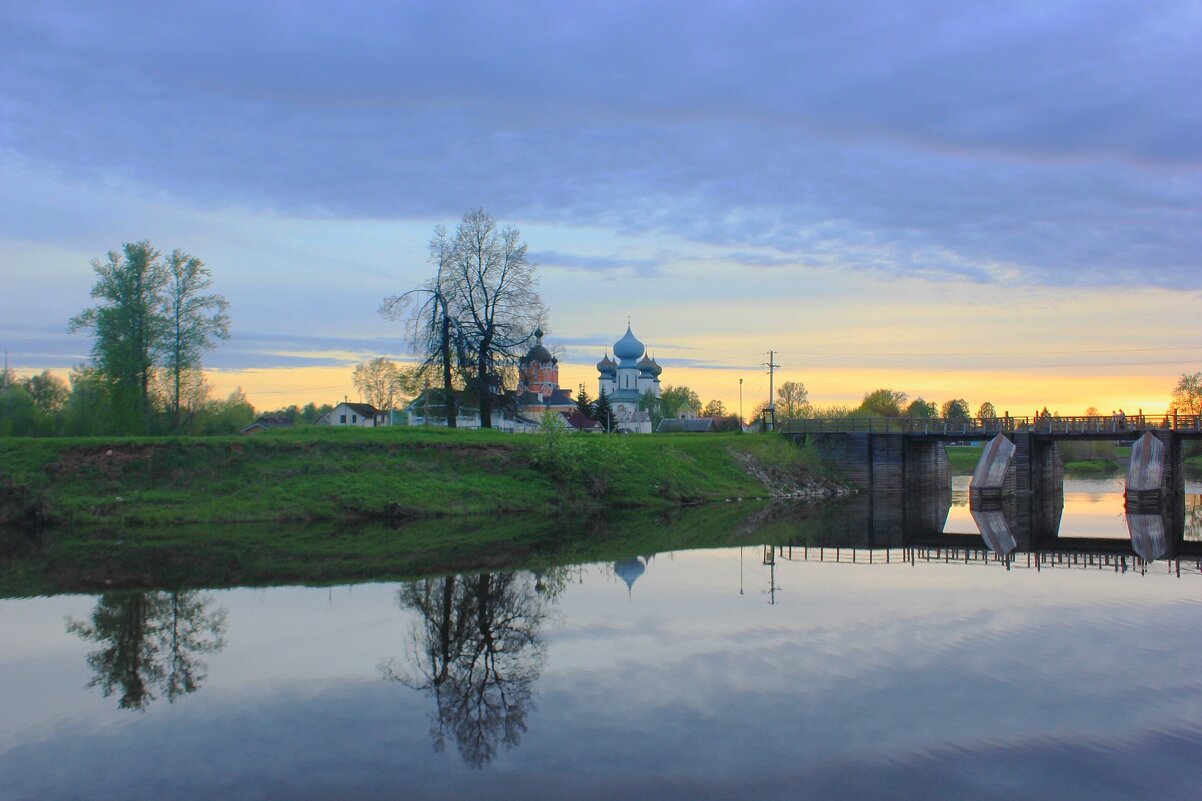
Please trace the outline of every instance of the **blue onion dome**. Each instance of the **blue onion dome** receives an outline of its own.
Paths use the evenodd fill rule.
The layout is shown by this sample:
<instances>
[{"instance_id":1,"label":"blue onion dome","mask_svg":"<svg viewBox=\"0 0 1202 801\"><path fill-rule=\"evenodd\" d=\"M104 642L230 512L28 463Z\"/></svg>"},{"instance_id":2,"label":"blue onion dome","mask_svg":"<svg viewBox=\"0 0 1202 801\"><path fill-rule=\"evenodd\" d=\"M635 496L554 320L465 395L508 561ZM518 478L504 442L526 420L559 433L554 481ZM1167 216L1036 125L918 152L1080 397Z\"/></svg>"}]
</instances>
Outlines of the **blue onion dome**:
<instances>
[{"instance_id":1,"label":"blue onion dome","mask_svg":"<svg viewBox=\"0 0 1202 801\"><path fill-rule=\"evenodd\" d=\"M536 342L519 362L523 364L527 364L536 361L543 363L551 363L555 360L550 352L542 345L542 340L544 333L540 326L533 332L536 338Z\"/></svg>"},{"instance_id":2,"label":"blue onion dome","mask_svg":"<svg viewBox=\"0 0 1202 801\"><path fill-rule=\"evenodd\" d=\"M614 355L619 358L622 362L633 362L642 357L645 351L645 346L633 335L629 324L626 333L619 341L614 344L613 349Z\"/></svg>"},{"instance_id":3,"label":"blue onion dome","mask_svg":"<svg viewBox=\"0 0 1202 801\"><path fill-rule=\"evenodd\" d=\"M609 358L608 352L606 352L605 356L601 361L597 363L596 367L599 372L604 375L613 375L616 371L616 363Z\"/></svg>"}]
</instances>

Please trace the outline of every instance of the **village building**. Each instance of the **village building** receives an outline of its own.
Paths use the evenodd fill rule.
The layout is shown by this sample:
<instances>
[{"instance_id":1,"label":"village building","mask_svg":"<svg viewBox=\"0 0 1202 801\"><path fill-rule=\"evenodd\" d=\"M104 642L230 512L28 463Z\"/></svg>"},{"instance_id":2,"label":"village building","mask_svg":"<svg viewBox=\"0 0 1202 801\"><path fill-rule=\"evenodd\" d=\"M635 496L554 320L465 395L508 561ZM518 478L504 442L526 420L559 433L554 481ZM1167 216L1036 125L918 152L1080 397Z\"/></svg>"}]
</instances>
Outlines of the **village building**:
<instances>
[{"instance_id":1,"label":"village building","mask_svg":"<svg viewBox=\"0 0 1202 801\"><path fill-rule=\"evenodd\" d=\"M277 429L290 428L294 425L292 420L282 417L271 415L262 415L239 432L244 435L252 434L260 431Z\"/></svg>"},{"instance_id":2,"label":"village building","mask_svg":"<svg viewBox=\"0 0 1202 801\"><path fill-rule=\"evenodd\" d=\"M334 426L375 427L388 425L390 421L390 416L388 412L380 411L370 404L362 403L355 403L344 401L336 406L318 422Z\"/></svg>"},{"instance_id":3,"label":"village building","mask_svg":"<svg viewBox=\"0 0 1202 801\"><path fill-rule=\"evenodd\" d=\"M544 331L538 327L534 333L536 342L518 362L518 384L516 394L516 404L520 414L531 419L538 419L545 411L570 412L577 409L575 401L571 398L571 391L560 388L558 384L559 377L558 360L543 344Z\"/></svg>"},{"instance_id":4,"label":"village building","mask_svg":"<svg viewBox=\"0 0 1202 801\"><path fill-rule=\"evenodd\" d=\"M443 390L431 388L425 390L398 412L392 414L393 424L413 426L447 426L447 405ZM491 412L492 429L500 431L526 433L538 430L538 421L504 406L494 406ZM453 390L456 428L469 430L482 428L477 399L472 393L461 390Z\"/></svg>"}]
</instances>

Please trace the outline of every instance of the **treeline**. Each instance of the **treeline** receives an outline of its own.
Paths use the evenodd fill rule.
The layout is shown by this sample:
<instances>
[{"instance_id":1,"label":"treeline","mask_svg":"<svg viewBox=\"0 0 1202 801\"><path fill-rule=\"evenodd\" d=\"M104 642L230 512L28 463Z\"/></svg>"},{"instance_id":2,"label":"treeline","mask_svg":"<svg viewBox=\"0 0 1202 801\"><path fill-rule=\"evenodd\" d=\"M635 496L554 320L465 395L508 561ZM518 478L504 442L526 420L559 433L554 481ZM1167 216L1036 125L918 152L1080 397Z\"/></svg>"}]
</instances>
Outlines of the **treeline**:
<instances>
[{"instance_id":1,"label":"treeline","mask_svg":"<svg viewBox=\"0 0 1202 801\"><path fill-rule=\"evenodd\" d=\"M951 399L941 404L918 397L911 400L906 392L883 388L866 392L859 406L833 405L821 406L811 403L808 391L803 383L788 381L778 386L775 398L775 416L778 421L803 418L883 417L928 419L943 418L951 420L976 418L996 418L998 413L993 403L986 401L980 404L974 412L964 398ZM769 403L764 400L753 409L749 420L763 419Z\"/></svg>"},{"instance_id":2,"label":"treeline","mask_svg":"<svg viewBox=\"0 0 1202 801\"><path fill-rule=\"evenodd\" d=\"M135 433L154 434L184 433L198 435L237 433L255 419L255 410L239 389L222 401L194 395L182 407L177 418L164 393L156 391L151 392L151 415L134 430L129 429L127 410L119 407L109 382L94 368L82 366L72 370L68 383L48 372L25 378L18 378L11 372L0 375L0 436L92 436Z\"/></svg>"}]
</instances>

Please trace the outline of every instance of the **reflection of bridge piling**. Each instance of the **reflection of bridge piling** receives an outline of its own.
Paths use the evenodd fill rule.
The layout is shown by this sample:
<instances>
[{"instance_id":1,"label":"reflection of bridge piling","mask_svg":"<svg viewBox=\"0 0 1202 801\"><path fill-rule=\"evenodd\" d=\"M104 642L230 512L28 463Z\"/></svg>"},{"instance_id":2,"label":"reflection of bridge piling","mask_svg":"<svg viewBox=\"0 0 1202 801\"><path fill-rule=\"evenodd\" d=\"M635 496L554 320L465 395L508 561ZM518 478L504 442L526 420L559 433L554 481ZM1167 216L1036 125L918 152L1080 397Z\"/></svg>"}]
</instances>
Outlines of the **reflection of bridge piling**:
<instances>
[{"instance_id":1,"label":"reflection of bridge piling","mask_svg":"<svg viewBox=\"0 0 1202 801\"><path fill-rule=\"evenodd\" d=\"M1041 550L1000 554L986 547L922 545L874 548L865 548L793 544L774 546L774 566L780 561L804 561L866 566L937 564L973 566L998 566L1007 569L1029 569L1037 572L1063 570L1099 571L1126 574L1145 575L1152 571L1179 576L1185 574L1202 575L1202 556L1180 556L1153 561L1132 553L1110 552Z\"/></svg>"}]
</instances>

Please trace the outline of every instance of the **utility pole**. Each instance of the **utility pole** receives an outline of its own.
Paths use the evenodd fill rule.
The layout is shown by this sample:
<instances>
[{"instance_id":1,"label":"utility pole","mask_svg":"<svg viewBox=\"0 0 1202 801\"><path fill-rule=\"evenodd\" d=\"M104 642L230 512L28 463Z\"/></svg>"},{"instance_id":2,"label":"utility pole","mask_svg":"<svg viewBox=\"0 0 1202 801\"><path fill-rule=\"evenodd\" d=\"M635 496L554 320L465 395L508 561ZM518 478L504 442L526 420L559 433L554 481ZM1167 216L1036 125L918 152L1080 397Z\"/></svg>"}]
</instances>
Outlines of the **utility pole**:
<instances>
[{"instance_id":1,"label":"utility pole","mask_svg":"<svg viewBox=\"0 0 1202 801\"><path fill-rule=\"evenodd\" d=\"M768 369L769 379L770 377L768 404L765 411L770 415L771 422L768 430L775 430L775 413L774 390L774 370L781 366L775 362L774 355L774 350L769 350L769 360L765 365Z\"/></svg>"},{"instance_id":2,"label":"utility pole","mask_svg":"<svg viewBox=\"0 0 1202 801\"><path fill-rule=\"evenodd\" d=\"M743 378L739 378L739 413L740 433L743 433L744 420L743 415Z\"/></svg>"}]
</instances>

